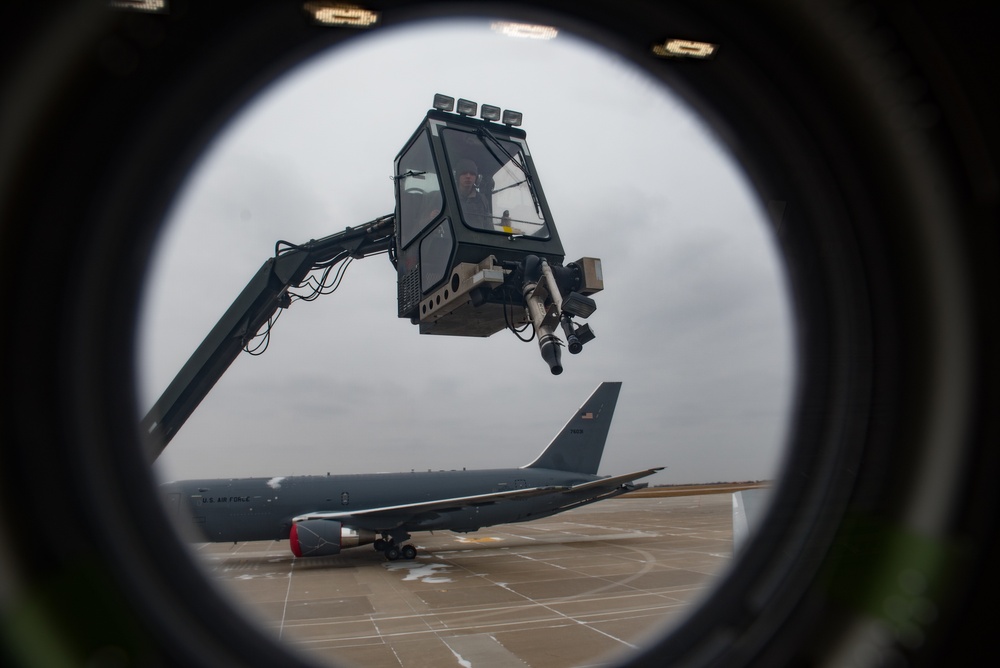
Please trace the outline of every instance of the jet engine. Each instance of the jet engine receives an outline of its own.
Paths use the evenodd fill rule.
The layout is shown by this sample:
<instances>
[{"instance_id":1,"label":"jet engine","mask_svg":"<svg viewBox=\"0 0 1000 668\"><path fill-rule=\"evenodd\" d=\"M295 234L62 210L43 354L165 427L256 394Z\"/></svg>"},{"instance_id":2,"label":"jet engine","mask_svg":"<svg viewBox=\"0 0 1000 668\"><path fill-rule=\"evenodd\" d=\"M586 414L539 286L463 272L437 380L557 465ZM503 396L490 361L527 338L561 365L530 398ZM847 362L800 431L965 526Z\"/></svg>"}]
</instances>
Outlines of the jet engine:
<instances>
[{"instance_id":1,"label":"jet engine","mask_svg":"<svg viewBox=\"0 0 1000 668\"><path fill-rule=\"evenodd\" d=\"M343 549L374 543L377 534L366 530L356 530L349 527L344 527L340 522L332 520L315 519L302 521L293 524L289 536L291 550L296 557L307 557L336 555Z\"/></svg>"}]
</instances>

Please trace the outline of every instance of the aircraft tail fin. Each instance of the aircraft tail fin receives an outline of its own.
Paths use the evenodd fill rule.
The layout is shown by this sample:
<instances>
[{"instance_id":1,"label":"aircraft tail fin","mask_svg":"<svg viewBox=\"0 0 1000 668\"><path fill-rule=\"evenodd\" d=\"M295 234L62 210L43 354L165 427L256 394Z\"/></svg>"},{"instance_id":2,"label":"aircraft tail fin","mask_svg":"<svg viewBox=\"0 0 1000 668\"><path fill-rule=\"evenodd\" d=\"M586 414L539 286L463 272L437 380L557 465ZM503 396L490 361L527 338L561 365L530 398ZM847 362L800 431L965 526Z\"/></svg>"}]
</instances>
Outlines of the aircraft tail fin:
<instances>
[{"instance_id":1,"label":"aircraft tail fin","mask_svg":"<svg viewBox=\"0 0 1000 668\"><path fill-rule=\"evenodd\" d=\"M536 460L523 468L541 468L595 475L598 469L621 387L621 382L603 382L577 411Z\"/></svg>"}]
</instances>

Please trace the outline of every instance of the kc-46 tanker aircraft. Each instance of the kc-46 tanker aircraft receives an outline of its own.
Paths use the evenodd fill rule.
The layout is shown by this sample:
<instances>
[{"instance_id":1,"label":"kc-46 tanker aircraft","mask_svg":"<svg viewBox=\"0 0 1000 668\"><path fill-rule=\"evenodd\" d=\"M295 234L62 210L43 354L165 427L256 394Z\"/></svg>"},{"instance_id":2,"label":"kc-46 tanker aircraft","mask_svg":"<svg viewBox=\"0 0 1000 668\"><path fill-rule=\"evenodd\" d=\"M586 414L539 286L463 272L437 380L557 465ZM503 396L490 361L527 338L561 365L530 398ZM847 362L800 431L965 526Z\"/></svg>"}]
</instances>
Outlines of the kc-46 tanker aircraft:
<instances>
[{"instance_id":1,"label":"kc-46 tanker aircraft","mask_svg":"<svg viewBox=\"0 0 1000 668\"><path fill-rule=\"evenodd\" d=\"M288 538L295 557L336 555L344 548L372 544L390 560L415 558L416 547L406 543L415 531L447 530L470 533L483 527L538 519L648 486L632 482L657 472L661 467L610 477L596 476L622 383L603 382L535 461L520 468L451 471L197 480L166 483L161 487L170 508L191 518L201 538L211 542L271 540Z\"/></svg>"}]
</instances>

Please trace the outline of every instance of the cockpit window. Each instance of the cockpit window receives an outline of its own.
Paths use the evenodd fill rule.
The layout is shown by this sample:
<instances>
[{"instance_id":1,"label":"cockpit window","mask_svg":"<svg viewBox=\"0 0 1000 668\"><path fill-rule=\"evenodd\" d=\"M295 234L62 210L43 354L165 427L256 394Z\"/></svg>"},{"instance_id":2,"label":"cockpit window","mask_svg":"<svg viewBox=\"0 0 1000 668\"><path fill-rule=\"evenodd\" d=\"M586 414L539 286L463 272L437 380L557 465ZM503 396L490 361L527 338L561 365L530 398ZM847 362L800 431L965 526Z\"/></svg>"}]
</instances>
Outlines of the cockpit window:
<instances>
[{"instance_id":1,"label":"cockpit window","mask_svg":"<svg viewBox=\"0 0 1000 668\"><path fill-rule=\"evenodd\" d=\"M397 217L400 228L400 243L404 248L442 212L443 204L440 182L432 156L430 141L425 132L420 134L398 160L395 177L399 207Z\"/></svg>"},{"instance_id":2,"label":"cockpit window","mask_svg":"<svg viewBox=\"0 0 1000 668\"><path fill-rule=\"evenodd\" d=\"M527 168L522 145L512 140L497 138L487 130L471 131L448 128L442 130L441 135L449 161L465 225L471 228L506 234L516 234L545 239L549 238L549 233L532 177Z\"/></svg>"}]
</instances>

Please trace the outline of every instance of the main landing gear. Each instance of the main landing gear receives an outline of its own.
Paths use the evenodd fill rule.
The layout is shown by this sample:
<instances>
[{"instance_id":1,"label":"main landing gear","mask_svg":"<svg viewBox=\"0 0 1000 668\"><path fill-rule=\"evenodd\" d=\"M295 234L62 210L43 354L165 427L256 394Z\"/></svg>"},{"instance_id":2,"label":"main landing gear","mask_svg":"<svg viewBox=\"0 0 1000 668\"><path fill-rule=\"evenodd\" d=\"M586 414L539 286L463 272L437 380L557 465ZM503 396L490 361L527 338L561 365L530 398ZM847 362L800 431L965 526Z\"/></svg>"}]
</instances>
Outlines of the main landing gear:
<instances>
[{"instance_id":1,"label":"main landing gear","mask_svg":"<svg viewBox=\"0 0 1000 668\"><path fill-rule=\"evenodd\" d=\"M374 549L383 553L388 561L395 561L401 558L405 560L411 560L415 558L417 552L415 547L409 544L398 545L398 543L404 542L411 537L407 534L397 537L383 534L383 538L378 539L374 541Z\"/></svg>"}]
</instances>

